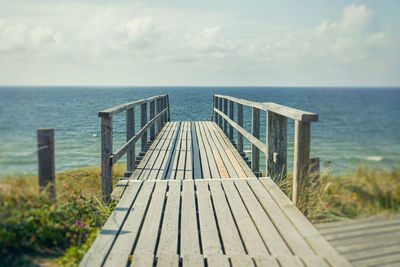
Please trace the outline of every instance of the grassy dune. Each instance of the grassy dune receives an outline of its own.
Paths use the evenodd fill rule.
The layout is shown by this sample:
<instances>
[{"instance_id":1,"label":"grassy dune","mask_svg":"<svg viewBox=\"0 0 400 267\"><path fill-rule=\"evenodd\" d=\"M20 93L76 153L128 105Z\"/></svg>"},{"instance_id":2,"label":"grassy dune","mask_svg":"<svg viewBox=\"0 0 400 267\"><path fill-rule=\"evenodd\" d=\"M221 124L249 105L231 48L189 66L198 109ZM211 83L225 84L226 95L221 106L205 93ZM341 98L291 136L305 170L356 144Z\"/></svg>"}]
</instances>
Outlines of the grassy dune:
<instances>
[{"instance_id":1,"label":"grassy dune","mask_svg":"<svg viewBox=\"0 0 400 267\"><path fill-rule=\"evenodd\" d=\"M2 261L0 265L56 265L75 266L93 241L112 210L112 206L106 207L101 202L101 188L100 167L88 167L56 174L57 204L53 205L44 194L38 194L37 177L10 177L0 180L0 250ZM324 174L316 181L307 180L304 184L300 193L299 208L313 223L350 218L365 217L400 212L400 167L393 169L379 169L366 166L361 166L356 170L340 176ZM285 182L277 182L285 193L291 196L291 174ZM114 169L114 183L123 175L125 165L117 165Z\"/></svg>"}]
</instances>

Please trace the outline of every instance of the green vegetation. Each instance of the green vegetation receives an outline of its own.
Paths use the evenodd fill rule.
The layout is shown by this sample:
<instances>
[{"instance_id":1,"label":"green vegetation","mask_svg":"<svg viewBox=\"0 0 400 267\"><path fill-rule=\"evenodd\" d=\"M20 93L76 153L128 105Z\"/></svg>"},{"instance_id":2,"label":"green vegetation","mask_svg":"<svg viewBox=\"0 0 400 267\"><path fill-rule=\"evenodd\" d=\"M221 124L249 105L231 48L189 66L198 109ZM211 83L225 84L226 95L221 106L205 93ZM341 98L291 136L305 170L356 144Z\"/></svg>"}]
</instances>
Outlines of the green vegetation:
<instances>
[{"instance_id":1,"label":"green vegetation","mask_svg":"<svg viewBox=\"0 0 400 267\"><path fill-rule=\"evenodd\" d=\"M13 265L32 266L39 265L52 259L52 264L57 265L72 266L76 265L94 240L102 226L112 210L112 206L106 207L101 202L101 187L100 168L90 167L56 174L57 204L53 204L44 193L38 194L37 177L10 177L6 179L0 180L0 253L2 260L0 265L9 266ZM116 166L115 171L115 177L120 177L123 173L123 166Z\"/></svg>"},{"instance_id":2,"label":"green vegetation","mask_svg":"<svg viewBox=\"0 0 400 267\"><path fill-rule=\"evenodd\" d=\"M57 196L57 204L53 205L44 194L38 194L37 177L10 177L6 179L0 180L0 250L2 261L0 265L6 265L33 266L43 264L51 265L76 266L95 238L112 210L112 206L108 207L103 206L101 202L101 185L100 170L97 166L58 173L56 178ZM306 216L313 222L320 222L400 212L400 168L390 170L373 168L366 166L360 166L357 170L345 175L339 176L324 174L316 181L307 180L304 184L300 193L299 207ZM291 178L289 174L288 179L279 185L290 197L291 193ZM115 176L114 182L123 175L124 165L116 165L114 169Z\"/></svg>"},{"instance_id":3,"label":"green vegetation","mask_svg":"<svg viewBox=\"0 0 400 267\"><path fill-rule=\"evenodd\" d=\"M318 180L313 180L308 177L300 189L298 207L313 223L339 220L349 218L358 218L382 215L400 212L400 167L393 169L382 169L374 167L364 166L360 166L355 170L351 171L347 174L343 174L340 176L330 175L329 173L321 174ZM290 174L286 183L281 183L281 188L291 197L292 183L291 178Z\"/></svg>"}]
</instances>

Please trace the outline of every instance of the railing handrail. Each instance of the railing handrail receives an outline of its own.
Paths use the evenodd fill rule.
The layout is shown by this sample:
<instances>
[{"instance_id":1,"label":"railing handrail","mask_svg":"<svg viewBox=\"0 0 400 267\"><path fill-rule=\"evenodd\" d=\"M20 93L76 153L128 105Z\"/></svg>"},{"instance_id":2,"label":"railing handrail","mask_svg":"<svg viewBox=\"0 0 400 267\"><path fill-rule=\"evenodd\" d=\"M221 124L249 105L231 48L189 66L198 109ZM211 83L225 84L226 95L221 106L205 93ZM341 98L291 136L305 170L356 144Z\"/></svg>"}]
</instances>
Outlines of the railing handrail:
<instances>
[{"instance_id":1,"label":"railing handrail","mask_svg":"<svg viewBox=\"0 0 400 267\"><path fill-rule=\"evenodd\" d=\"M140 105L144 103L148 103L161 98L167 97L167 95L157 95L159 96L154 96L146 99L142 99L131 102L126 103L112 107L98 112L98 116L101 117L109 118L113 116L122 112Z\"/></svg>"},{"instance_id":2,"label":"railing handrail","mask_svg":"<svg viewBox=\"0 0 400 267\"><path fill-rule=\"evenodd\" d=\"M169 99L168 95L160 95L116 106L99 112L98 114L101 119L101 140L102 194L104 202L109 202L113 188L113 165L127 153L127 170L123 176L129 177L133 173L136 168L136 160L140 161L142 156L146 153L148 146L155 138L167 121L170 121L170 116ZM126 110L126 142L115 152L113 152L113 116ZM140 127L139 131L135 133L135 107L140 106ZM138 158L136 156L135 144L141 139L141 151Z\"/></svg>"},{"instance_id":3,"label":"railing handrail","mask_svg":"<svg viewBox=\"0 0 400 267\"><path fill-rule=\"evenodd\" d=\"M272 102L258 102L241 99L225 95L218 95L217 93L216 97L229 100L246 106L253 107L266 111L270 111L289 118L300 121L307 122L318 122L318 114L297 109L289 107Z\"/></svg>"},{"instance_id":4,"label":"railing handrail","mask_svg":"<svg viewBox=\"0 0 400 267\"><path fill-rule=\"evenodd\" d=\"M304 178L307 174L310 160L310 132L311 122L318 122L318 114L304 111L285 106L271 102L256 102L237 98L229 96L217 94L213 96L211 117L211 121L215 120L218 125L232 142L234 137L233 130L237 130L237 149L244 157L245 155L243 148L243 137L250 141L252 147L251 164L251 169L256 175L260 175L259 164L260 157L259 152L262 151L266 156L266 175L271 177L276 176L286 177L287 159L287 118L295 119L294 150L293 179L293 192L292 199L295 204L298 199L298 193L303 184ZM252 108L252 131L251 133L244 129L243 124L243 106L247 106ZM260 110L267 111L266 128L266 143L260 142ZM237 103L237 124L234 120L234 104Z\"/></svg>"}]
</instances>

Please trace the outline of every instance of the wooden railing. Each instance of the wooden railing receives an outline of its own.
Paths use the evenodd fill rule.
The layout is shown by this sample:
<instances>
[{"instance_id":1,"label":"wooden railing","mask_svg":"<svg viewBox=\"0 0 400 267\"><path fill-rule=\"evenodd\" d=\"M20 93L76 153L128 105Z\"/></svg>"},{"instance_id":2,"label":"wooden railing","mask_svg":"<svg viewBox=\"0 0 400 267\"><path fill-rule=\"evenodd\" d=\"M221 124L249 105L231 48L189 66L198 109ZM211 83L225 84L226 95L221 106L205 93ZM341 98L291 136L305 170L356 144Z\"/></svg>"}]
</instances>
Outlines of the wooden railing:
<instances>
[{"instance_id":1,"label":"wooden railing","mask_svg":"<svg viewBox=\"0 0 400 267\"><path fill-rule=\"evenodd\" d=\"M141 151L139 154L139 159L145 154L148 145L148 141L152 141L161 130L165 123L170 120L169 100L168 95L160 95L113 107L99 112L98 115L101 119L101 165L102 187L102 193L103 201L108 202L113 189L113 165L122 157L127 153L127 170L124 176L130 176L136 168L136 159L135 144L139 139L141 142ZM126 143L114 153L113 151L113 126L112 117L126 110ZM135 135L135 107L140 107L140 122L141 128Z\"/></svg>"},{"instance_id":2,"label":"wooden railing","mask_svg":"<svg viewBox=\"0 0 400 267\"><path fill-rule=\"evenodd\" d=\"M250 141L252 149L251 160L251 169L256 175L260 175L260 151L265 152L266 162L266 175L272 178L278 177L282 178L286 178L287 160L287 118L296 120L295 121L293 179L293 202L297 204L298 196L298 191L309 168L310 154L310 132L311 122L318 122L318 114L307 112L270 102L263 103L250 101L222 95L213 95L213 106L210 120L214 120L225 133L233 142L234 128L237 132L237 149L243 156L243 137ZM247 131L243 128L243 106L247 106L252 108L252 129L251 133ZM260 110L267 111L266 130L266 143L260 142ZM237 104L237 122L234 121L234 104Z\"/></svg>"}]
</instances>

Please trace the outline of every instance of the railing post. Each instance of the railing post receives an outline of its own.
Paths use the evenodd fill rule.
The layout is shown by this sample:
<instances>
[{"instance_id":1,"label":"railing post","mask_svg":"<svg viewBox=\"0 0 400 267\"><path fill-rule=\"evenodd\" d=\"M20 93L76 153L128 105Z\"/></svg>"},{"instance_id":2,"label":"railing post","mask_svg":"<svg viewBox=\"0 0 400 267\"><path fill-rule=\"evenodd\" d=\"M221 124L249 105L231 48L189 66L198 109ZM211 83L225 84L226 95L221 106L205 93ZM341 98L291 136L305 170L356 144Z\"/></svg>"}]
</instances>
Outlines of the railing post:
<instances>
[{"instance_id":1,"label":"railing post","mask_svg":"<svg viewBox=\"0 0 400 267\"><path fill-rule=\"evenodd\" d=\"M147 103L143 103L141 106L141 128L142 128L146 125L147 121ZM141 140L141 150L143 156L147 149L147 130L146 133L142 135Z\"/></svg>"},{"instance_id":2,"label":"railing post","mask_svg":"<svg viewBox=\"0 0 400 267\"><path fill-rule=\"evenodd\" d=\"M226 99L224 99L223 113L226 115L228 115L228 100ZM224 118L223 126L223 130L226 135L228 135L228 131L227 122Z\"/></svg>"},{"instance_id":3,"label":"railing post","mask_svg":"<svg viewBox=\"0 0 400 267\"><path fill-rule=\"evenodd\" d=\"M212 103L211 115L210 119L211 123L213 121L217 121L217 117L216 119L217 115L215 114L214 113L214 107L215 109L217 105L216 104L216 96L214 95L213 94Z\"/></svg>"},{"instance_id":4,"label":"railing post","mask_svg":"<svg viewBox=\"0 0 400 267\"><path fill-rule=\"evenodd\" d=\"M260 133L260 110L254 107L252 109L252 135L258 139L259 139ZM252 146L252 153L251 168L253 172L256 176L260 176L259 169L259 162L260 152L258 148L253 143Z\"/></svg>"},{"instance_id":5,"label":"railing post","mask_svg":"<svg viewBox=\"0 0 400 267\"><path fill-rule=\"evenodd\" d=\"M55 172L54 151L54 128L40 128L37 130L38 152L38 173L39 191L47 190L46 191L49 197L53 202L56 202Z\"/></svg>"},{"instance_id":6,"label":"railing post","mask_svg":"<svg viewBox=\"0 0 400 267\"><path fill-rule=\"evenodd\" d=\"M102 158L101 162L102 174L102 197L104 202L108 204L112 190L113 184L112 177L113 173L111 159L112 152L113 148L112 131L112 117L108 118L109 117L101 117L101 154Z\"/></svg>"},{"instance_id":7,"label":"railing post","mask_svg":"<svg viewBox=\"0 0 400 267\"><path fill-rule=\"evenodd\" d=\"M126 111L126 125L127 129L126 131L127 135L126 136L126 140L129 141L135 134L135 115L134 108L131 108ZM135 146L132 146L127 152L127 172L125 173L125 177L129 177L133 172L134 171L136 166L135 157Z\"/></svg>"},{"instance_id":8,"label":"railing post","mask_svg":"<svg viewBox=\"0 0 400 267\"><path fill-rule=\"evenodd\" d=\"M161 100L159 97L156 101L156 108L157 110L156 114L158 115L161 111ZM160 132L162 128L162 121L161 123L162 118L158 118L156 123L157 125L157 134L160 133Z\"/></svg>"},{"instance_id":9,"label":"railing post","mask_svg":"<svg viewBox=\"0 0 400 267\"><path fill-rule=\"evenodd\" d=\"M221 111L223 110L222 105L222 100L223 100L222 98L218 98L218 104L219 102L218 106L220 111ZM223 129L222 127L224 119L220 116L219 115L219 119L218 124L221 129Z\"/></svg>"},{"instance_id":10,"label":"railing post","mask_svg":"<svg viewBox=\"0 0 400 267\"><path fill-rule=\"evenodd\" d=\"M233 101L229 101L229 117L232 121L234 117L234 103ZM229 125L229 138L232 143L233 140L233 126Z\"/></svg>"},{"instance_id":11,"label":"railing post","mask_svg":"<svg viewBox=\"0 0 400 267\"><path fill-rule=\"evenodd\" d=\"M155 102L154 100L150 102L150 120L154 118L155 116ZM150 141L153 141L155 137L155 125L153 124L150 128Z\"/></svg>"},{"instance_id":12,"label":"railing post","mask_svg":"<svg viewBox=\"0 0 400 267\"><path fill-rule=\"evenodd\" d=\"M310 157L310 122L303 122L296 120L295 122L294 155L293 178L293 186L292 201L297 204L304 182L304 178L307 173L309 165Z\"/></svg>"},{"instance_id":13,"label":"railing post","mask_svg":"<svg viewBox=\"0 0 400 267\"><path fill-rule=\"evenodd\" d=\"M167 121L170 122L170 106L169 97L167 94L166 98L168 110L168 114Z\"/></svg>"},{"instance_id":14,"label":"railing post","mask_svg":"<svg viewBox=\"0 0 400 267\"><path fill-rule=\"evenodd\" d=\"M161 110L162 112L165 108L165 99L164 97L160 99L161 103ZM165 124L165 117L163 114L161 117L161 124L163 128Z\"/></svg>"},{"instance_id":15,"label":"railing post","mask_svg":"<svg viewBox=\"0 0 400 267\"><path fill-rule=\"evenodd\" d=\"M213 110L213 112L215 119L216 124L219 125L220 115L215 112ZM214 99L214 107L215 109L219 109L219 104L218 106L219 102L218 99L220 98L216 97Z\"/></svg>"},{"instance_id":16,"label":"railing post","mask_svg":"<svg viewBox=\"0 0 400 267\"><path fill-rule=\"evenodd\" d=\"M267 111L267 130L266 134L267 138L266 169L266 175L274 179L286 179L287 159L287 119L286 117L270 111Z\"/></svg>"},{"instance_id":17,"label":"railing post","mask_svg":"<svg viewBox=\"0 0 400 267\"><path fill-rule=\"evenodd\" d=\"M241 127L243 127L243 105L238 103L237 106L237 115L238 125ZM242 156L243 150L243 135L239 132L237 132L238 151Z\"/></svg>"}]
</instances>

